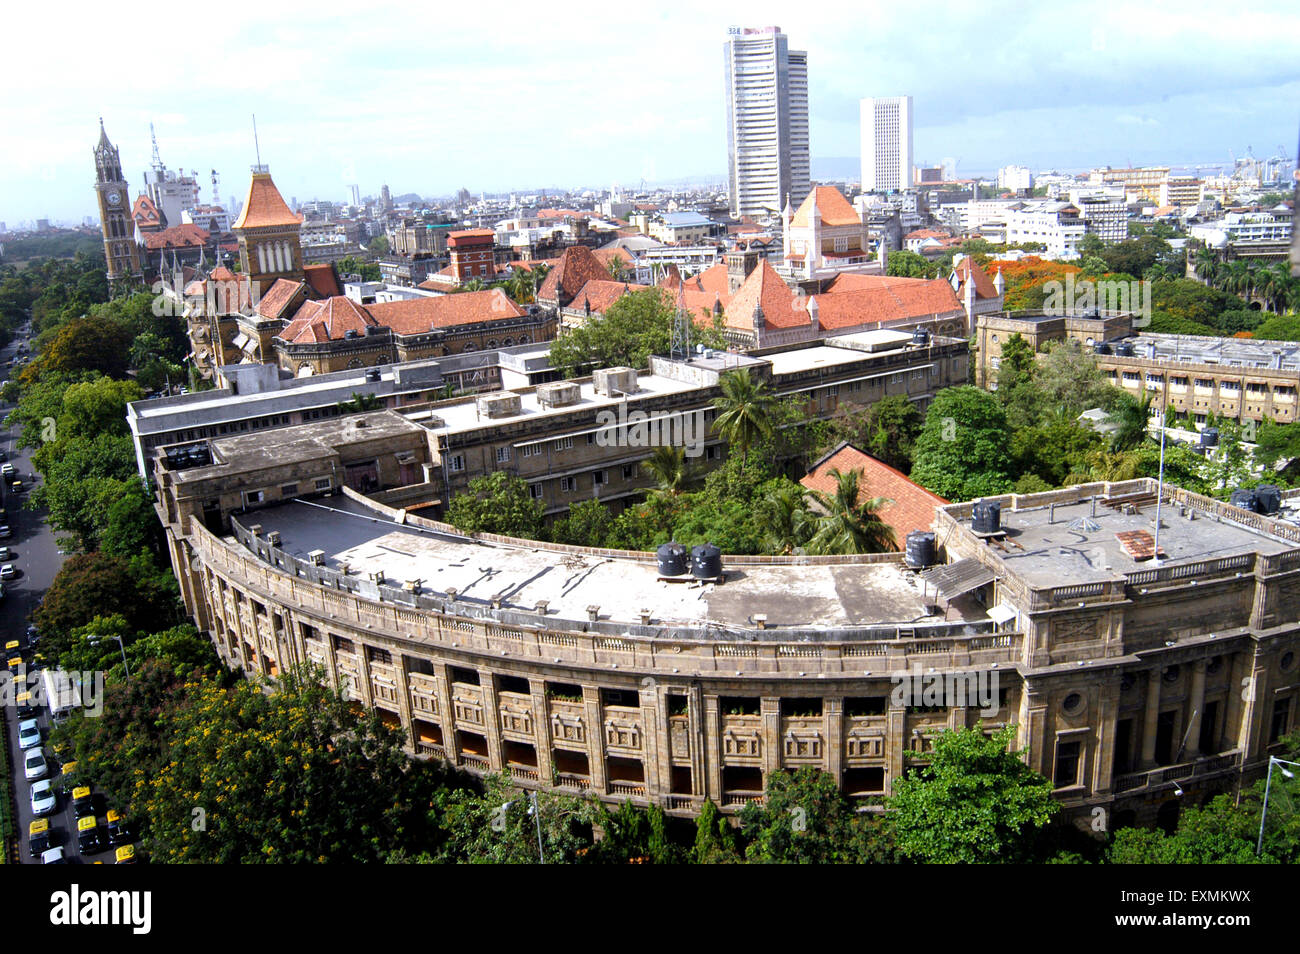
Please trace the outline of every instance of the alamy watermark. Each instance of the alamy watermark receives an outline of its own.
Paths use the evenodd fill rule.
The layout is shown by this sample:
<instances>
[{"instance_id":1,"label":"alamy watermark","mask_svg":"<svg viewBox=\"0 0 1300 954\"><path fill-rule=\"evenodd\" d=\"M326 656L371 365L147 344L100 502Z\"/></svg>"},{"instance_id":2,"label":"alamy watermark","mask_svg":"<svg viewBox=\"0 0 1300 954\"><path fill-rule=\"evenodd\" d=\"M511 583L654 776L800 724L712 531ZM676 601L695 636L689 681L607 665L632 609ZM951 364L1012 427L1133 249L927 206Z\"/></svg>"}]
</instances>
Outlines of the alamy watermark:
<instances>
[{"instance_id":1,"label":"alamy watermark","mask_svg":"<svg viewBox=\"0 0 1300 954\"><path fill-rule=\"evenodd\" d=\"M652 447L667 446L682 447L687 457L695 458L703 454L706 424L703 411L671 412L653 415L641 410L628 410L625 403L619 403L617 410L605 409L597 412L596 421L601 428L595 435L595 443L601 447Z\"/></svg>"},{"instance_id":2,"label":"alamy watermark","mask_svg":"<svg viewBox=\"0 0 1300 954\"><path fill-rule=\"evenodd\" d=\"M914 663L912 669L891 674L890 678L894 686L890 697L892 705L899 708L910 707L943 708L961 707L978 708L981 715L987 718L997 714L1000 707L999 674L997 670L926 672L918 663Z\"/></svg>"},{"instance_id":3,"label":"alamy watermark","mask_svg":"<svg viewBox=\"0 0 1300 954\"><path fill-rule=\"evenodd\" d=\"M104 688L104 673L98 670L86 671L43 670L30 672L24 664L0 674L0 706L13 707L18 705L23 694L27 694L26 703L34 708L48 707L52 716L60 717L76 709L83 709L88 717L97 717L103 714Z\"/></svg>"},{"instance_id":4,"label":"alamy watermark","mask_svg":"<svg viewBox=\"0 0 1300 954\"><path fill-rule=\"evenodd\" d=\"M1152 304L1152 283L1148 281L1091 280L1085 279L1076 281L1074 274L1070 272L1063 282L1054 279L1043 284L1043 288L1046 295L1042 310L1045 315L1056 316L1086 315L1096 311L1113 314L1128 313L1132 315L1132 327L1136 329L1148 326L1151 320Z\"/></svg>"}]
</instances>

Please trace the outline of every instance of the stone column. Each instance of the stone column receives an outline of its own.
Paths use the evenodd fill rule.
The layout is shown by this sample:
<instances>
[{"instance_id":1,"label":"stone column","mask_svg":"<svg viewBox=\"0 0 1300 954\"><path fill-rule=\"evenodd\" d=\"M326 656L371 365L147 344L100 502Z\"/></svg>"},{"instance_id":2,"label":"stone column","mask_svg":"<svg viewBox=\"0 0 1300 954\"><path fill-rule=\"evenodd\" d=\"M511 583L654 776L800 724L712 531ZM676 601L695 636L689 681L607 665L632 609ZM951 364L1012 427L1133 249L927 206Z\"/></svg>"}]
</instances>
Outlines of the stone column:
<instances>
[{"instance_id":1,"label":"stone column","mask_svg":"<svg viewBox=\"0 0 1300 954\"><path fill-rule=\"evenodd\" d=\"M1116 678L1101 688L1093 736L1095 756L1091 782L1091 793L1105 793L1112 789L1115 750L1119 705L1121 691Z\"/></svg>"},{"instance_id":2,"label":"stone column","mask_svg":"<svg viewBox=\"0 0 1300 954\"><path fill-rule=\"evenodd\" d=\"M501 734L501 719L494 674L489 670L478 670L480 694L483 707L484 724L483 731L486 740L491 771L498 772L504 768Z\"/></svg>"},{"instance_id":3,"label":"stone column","mask_svg":"<svg viewBox=\"0 0 1300 954\"><path fill-rule=\"evenodd\" d=\"M604 759L604 722L599 687L583 685L584 714L587 730L587 749L589 774L593 793L607 794L607 774Z\"/></svg>"},{"instance_id":4,"label":"stone column","mask_svg":"<svg viewBox=\"0 0 1300 954\"><path fill-rule=\"evenodd\" d=\"M530 680L530 692L534 731L534 745L537 757L539 778L544 785L550 785L554 774L554 762L551 741L551 722L545 692L545 680L539 678Z\"/></svg>"},{"instance_id":5,"label":"stone column","mask_svg":"<svg viewBox=\"0 0 1300 954\"><path fill-rule=\"evenodd\" d=\"M413 714L411 708L411 697L407 676L405 655L394 650L391 654L399 714L403 730L406 734L406 745L413 752L418 752L418 742L413 722Z\"/></svg>"},{"instance_id":6,"label":"stone column","mask_svg":"<svg viewBox=\"0 0 1300 954\"><path fill-rule=\"evenodd\" d=\"M843 701L841 697L823 699L824 727L824 744L826 748L823 762L827 771L836 781L837 785L842 785L844 749L843 721Z\"/></svg>"},{"instance_id":7,"label":"stone column","mask_svg":"<svg viewBox=\"0 0 1300 954\"><path fill-rule=\"evenodd\" d=\"M721 725L719 707L719 697L715 694L703 695L704 711L704 775L706 782L705 794L718 805L722 806L722 763L720 737Z\"/></svg>"},{"instance_id":8,"label":"stone column","mask_svg":"<svg viewBox=\"0 0 1300 954\"><path fill-rule=\"evenodd\" d=\"M443 738L443 745L446 759L453 765L462 765L457 738L449 666L444 663L435 663L433 668L438 698L439 720Z\"/></svg>"},{"instance_id":9,"label":"stone column","mask_svg":"<svg viewBox=\"0 0 1300 954\"><path fill-rule=\"evenodd\" d=\"M781 731L780 697L763 696L760 700L761 730L761 761L764 777L764 788L770 775L781 769L783 754L783 739Z\"/></svg>"},{"instance_id":10,"label":"stone column","mask_svg":"<svg viewBox=\"0 0 1300 954\"><path fill-rule=\"evenodd\" d=\"M1192 664L1189 720L1186 732L1187 742L1185 758L1190 760L1200 758L1200 736L1205 704L1206 660L1202 659Z\"/></svg>"},{"instance_id":11,"label":"stone column","mask_svg":"<svg viewBox=\"0 0 1300 954\"><path fill-rule=\"evenodd\" d=\"M1163 668L1158 666L1147 671L1148 681L1146 703L1144 713L1141 757L1138 770L1145 771L1155 767L1155 752L1160 700L1160 685Z\"/></svg>"},{"instance_id":12,"label":"stone column","mask_svg":"<svg viewBox=\"0 0 1300 954\"><path fill-rule=\"evenodd\" d=\"M906 713L905 707L894 704L894 694L889 695L889 705L886 716L885 754L887 761L889 779L887 785L904 777L906 761L903 752L911 747L911 739L907 736Z\"/></svg>"},{"instance_id":13,"label":"stone column","mask_svg":"<svg viewBox=\"0 0 1300 954\"><path fill-rule=\"evenodd\" d=\"M671 777L664 777L664 772L670 772L666 735L666 719L663 714L666 708L661 701L661 694L658 690L654 679L648 678L642 680L639 690L642 760L646 797L652 803L658 803L660 794L669 790Z\"/></svg>"}]
</instances>

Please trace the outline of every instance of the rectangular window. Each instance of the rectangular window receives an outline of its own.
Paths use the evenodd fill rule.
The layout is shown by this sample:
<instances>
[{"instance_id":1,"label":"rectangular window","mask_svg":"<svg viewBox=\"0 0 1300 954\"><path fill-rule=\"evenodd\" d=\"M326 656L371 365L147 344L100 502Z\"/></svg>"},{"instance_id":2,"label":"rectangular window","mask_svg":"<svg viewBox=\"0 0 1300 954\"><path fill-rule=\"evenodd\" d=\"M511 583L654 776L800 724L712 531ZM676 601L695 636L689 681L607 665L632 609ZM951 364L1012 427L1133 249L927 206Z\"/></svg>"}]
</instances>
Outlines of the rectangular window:
<instances>
[{"instance_id":1,"label":"rectangular window","mask_svg":"<svg viewBox=\"0 0 1300 954\"><path fill-rule=\"evenodd\" d=\"M499 464L511 461L511 450L509 446L499 446L496 450L496 460Z\"/></svg>"},{"instance_id":2,"label":"rectangular window","mask_svg":"<svg viewBox=\"0 0 1300 954\"><path fill-rule=\"evenodd\" d=\"M589 445L594 445L596 436L593 432L586 435L586 443Z\"/></svg>"},{"instance_id":3,"label":"rectangular window","mask_svg":"<svg viewBox=\"0 0 1300 954\"><path fill-rule=\"evenodd\" d=\"M248 504L259 503L263 501L265 496L264 491L260 490L250 491L245 492L245 503Z\"/></svg>"},{"instance_id":4,"label":"rectangular window","mask_svg":"<svg viewBox=\"0 0 1300 954\"><path fill-rule=\"evenodd\" d=\"M448 468L451 473L461 473L464 469L464 461L462 455L452 455L448 461Z\"/></svg>"},{"instance_id":5,"label":"rectangular window","mask_svg":"<svg viewBox=\"0 0 1300 954\"><path fill-rule=\"evenodd\" d=\"M316 478L314 484L316 490L322 491L331 489L332 483L331 478L326 477L322 478Z\"/></svg>"},{"instance_id":6,"label":"rectangular window","mask_svg":"<svg viewBox=\"0 0 1300 954\"><path fill-rule=\"evenodd\" d=\"M559 451L570 449L573 447L573 437L563 437L554 441L554 450Z\"/></svg>"},{"instance_id":7,"label":"rectangular window","mask_svg":"<svg viewBox=\"0 0 1300 954\"><path fill-rule=\"evenodd\" d=\"M603 470L598 470L593 473L593 484L596 486L604 485L607 481L607 471Z\"/></svg>"},{"instance_id":8,"label":"rectangular window","mask_svg":"<svg viewBox=\"0 0 1300 954\"><path fill-rule=\"evenodd\" d=\"M577 480L573 477L562 477L560 486L563 493L571 493L577 491Z\"/></svg>"},{"instance_id":9,"label":"rectangular window","mask_svg":"<svg viewBox=\"0 0 1300 954\"><path fill-rule=\"evenodd\" d=\"M539 500L543 498L543 485L540 483L534 483L529 485L530 496L532 499Z\"/></svg>"},{"instance_id":10,"label":"rectangular window","mask_svg":"<svg viewBox=\"0 0 1300 954\"><path fill-rule=\"evenodd\" d=\"M635 470L633 466L628 466L624 465L622 469L622 477L625 482L631 481L633 479Z\"/></svg>"},{"instance_id":11,"label":"rectangular window","mask_svg":"<svg viewBox=\"0 0 1300 954\"><path fill-rule=\"evenodd\" d=\"M290 483L281 486L280 491L282 497L294 497L298 492L298 485L295 483Z\"/></svg>"},{"instance_id":12,"label":"rectangular window","mask_svg":"<svg viewBox=\"0 0 1300 954\"><path fill-rule=\"evenodd\" d=\"M1078 784L1078 777L1081 743L1077 741L1057 741L1056 768L1054 778L1055 787L1060 788Z\"/></svg>"}]
</instances>

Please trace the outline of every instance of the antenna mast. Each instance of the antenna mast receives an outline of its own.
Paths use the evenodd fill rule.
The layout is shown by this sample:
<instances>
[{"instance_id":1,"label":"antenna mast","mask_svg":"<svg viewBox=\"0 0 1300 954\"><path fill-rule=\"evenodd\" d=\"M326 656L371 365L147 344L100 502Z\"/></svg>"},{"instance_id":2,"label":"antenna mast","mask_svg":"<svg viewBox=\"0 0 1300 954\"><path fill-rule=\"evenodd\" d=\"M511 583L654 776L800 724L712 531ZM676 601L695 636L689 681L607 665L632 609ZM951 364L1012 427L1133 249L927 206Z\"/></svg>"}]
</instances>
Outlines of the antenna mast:
<instances>
[{"instance_id":1,"label":"antenna mast","mask_svg":"<svg viewBox=\"0 0 1300 954\"><path fill-rule=\"evenodd\" d=\"M255 173L265 173L269 170L262 164L260 158L260 147L258 139L255 113L252 117L253 123L253 130L255 149L257 161L256 165L251 169Z\"/></svg>"},{"instance_id":2,"label":"antenna mast","mask_svg":"<svg viewBox=\"0 0 1300 954\"><path fill-rule=\"evenodd\" d=\"M690 360L690 345L689 336L690 319L686 307L684 290L685 280L679 279L678 299L677 310L674 319L670 351L670 359Z\"/></svg>"}]
</instances>

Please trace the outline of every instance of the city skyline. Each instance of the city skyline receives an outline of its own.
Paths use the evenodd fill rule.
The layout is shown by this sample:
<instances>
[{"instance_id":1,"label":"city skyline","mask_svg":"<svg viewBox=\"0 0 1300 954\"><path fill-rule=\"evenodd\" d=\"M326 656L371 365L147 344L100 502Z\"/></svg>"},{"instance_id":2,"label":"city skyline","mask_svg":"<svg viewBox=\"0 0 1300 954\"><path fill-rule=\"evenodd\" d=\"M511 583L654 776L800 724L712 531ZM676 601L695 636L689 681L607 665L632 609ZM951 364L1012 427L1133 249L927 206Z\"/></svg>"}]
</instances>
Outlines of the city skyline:
<instances>
[{"instance_id":1,"label":"city skyline","mask_svg":"<svg viewBox=\"0 0 1300 954\"><path fill-rule=\"evenodd\" d=\"M104 43L126 42L149 8L130 7L120 25L60 24L60 69L51 70L44 47L17 49L13 59L13 88L1 110L10 160L0 172L0 217L10 224L42 218L79 221L94 212L92 149L102 114L134 196L150 161L149 121L156 122L163 161L171 168L220 171L223 201L244 191L253 157L251 114L257 112L262 154L288 195L344 200L353 184L373 196L386 181L396 194L446 195L466 186L473 194L683 180L726 181L725 82L717 51L729 25L778 26L809 59L810 144L813 164L858 157L860 98L910 93L915 103L915 164L956 158L960 172L989 174L1004 164L1066 169L1145 164L1229 163L1228 149L1261 157L1293 149L1300 85L1290 64L1300 50L1300 15L1279 3L1262 6L1230 45L1223 42L1210 6L1181 6L1176 22L1159 8L1083 5L991 19L968 7L948 5L922 27L894 8L800 16L777 4L754 4L741 16L674 6L632 19L592 4L555 23L529 21L528 31L492 31L468 14L395 10L342 19L342 4L320 3L279 12L235 10L174 81L160 81L156 71L133 71L109 84L93 83L76 65L90 62ZM48 14L18 12L18 31L49 32ZM431 37L426 44L395 51L394 37Z\"/></svg>"}]
</instances>

